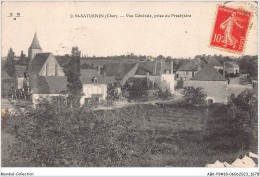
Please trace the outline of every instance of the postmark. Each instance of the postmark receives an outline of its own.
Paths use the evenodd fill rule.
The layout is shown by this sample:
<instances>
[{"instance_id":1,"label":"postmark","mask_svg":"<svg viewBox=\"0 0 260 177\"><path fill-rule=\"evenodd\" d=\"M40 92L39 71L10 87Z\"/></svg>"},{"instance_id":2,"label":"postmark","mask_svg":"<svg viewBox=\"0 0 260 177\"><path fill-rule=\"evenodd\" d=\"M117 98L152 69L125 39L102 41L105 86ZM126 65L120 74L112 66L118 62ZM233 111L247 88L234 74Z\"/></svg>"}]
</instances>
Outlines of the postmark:
<instances>
[{"instance_id":1,"label":"postmark","mask_svg":"<svg viewBox=\"0 0 260 177\"><path fill-rule=\"evenodd\" d=\"M217 11L217 15L213 31L211 38L210 45L211 47L215 47L227 50L233 52L238 53L242 53L244 50L247 34L249 24L251 16L251 12L245 11L241 9L236 9L223 6L219 6Z\"/></svg>"}]
</instances>

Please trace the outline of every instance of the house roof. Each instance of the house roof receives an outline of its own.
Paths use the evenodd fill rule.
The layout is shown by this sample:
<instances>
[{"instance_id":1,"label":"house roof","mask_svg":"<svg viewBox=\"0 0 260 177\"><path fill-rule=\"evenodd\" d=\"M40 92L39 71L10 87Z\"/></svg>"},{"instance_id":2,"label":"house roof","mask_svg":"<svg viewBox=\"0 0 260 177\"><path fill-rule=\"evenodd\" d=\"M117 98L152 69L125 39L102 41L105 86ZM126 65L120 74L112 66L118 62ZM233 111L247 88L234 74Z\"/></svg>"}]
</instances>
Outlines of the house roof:
<instances>
[{"instance_id":1,"label":"house roof","mask_svg":"<svg viewBox=\"0 0 260 177\"><path fill-rule=\"evenodd\" d=\"M98 71L94 69L81 69L80 74L81 74L80 79L83 85L84 84L91 84L95 83L93 81L94 78L97 78L98 82L98 84L104 84L106 83L105 80L100 73L96 72Z\"/></svg>"},{"instance_id":2,"label":"house roof","mask_svg":"<svg viewBox=\"0 0 260 177\"><path fill-rule=\"evenodd\" d=\"M136 72L136 75L146 75L148 73L151 75L160 75L160 74L165 72L163 72L166 68L166 66L164 62L148 61L144 61L146 62L139 62L139 65ZM156 73L153 73L155 66L156 68Z\"/></svg>"},{"instance_id":3,"label":"house roof","mask_svg":"<svg viewBox=\"0 0 260 177\"><path fill-rule=\"evenodd\" d=\"M212 57L210 58L202 58L202 60L203 60L208 64L212 64L210 65L215 66L224 67L222 65L216 58Z\"/></svg>"},{"instance_id":4,"label":"house roof","mask_svg":"<svg viewBox=\"0 0 260 177\"><path fill-rule=\"evenodd\" d=\"M39 50L43 49L40 47L39 41L37 35L37 33L35 33L33 40L30 47L28 48L31 49L41 49Z\"/></svg>"},{"instance_id":5,"label":"house roof","mask_svg":"<svg viewBox=\"0 0 260 177\"><path fill-rule=\"evenodd\" d=\"M225 66L228 68L239 68L238 64L237 64L233 62L225 62Z\"/></svg>"},{"instance_id":6,"label":"house roof","mask_svg":"<svg viewBox=\"0 0 260 177\"><path fill-rule=\"evenodd\" d=\"M195 74L191 79L191 80L206 81L226 81L225 77L211 65L209 64L207 65Z\"/></svg>"},{"instance_id":7,"label":"house roof","mask_svg":"<svg viewBox=\"0 0 260 177\"><path fill-rule=\"evenodd\" d=\"M63 91L67 90L67 77L65 76L38 76L32 78L32 92L35 94L59 94Z\"/></svg>"},{"instance_id":8,"label":"house roof","mask_svg":"<svg viewBox=\"0 0 260 177\"><path fill-rule=\"evenodd\" d=\"M178 71L197 71L198 69L198 67L196 63L194 62L196 61L187 61L189 62L185 62L179 67Z\"/></svg>"},{"instance_id":9,"label":"house roof","mask_svg":"<svg viewBox=\"0 0 260 177\"><path fill-rule=\"evenodd\" d=\"M39 73L46 61L51 54L52 56L52 53L38 53L38 55L37 53L31 62L30 62L28 67L26 71L26 73Z\"/></svg>"},{"instance_id":10,"label":"house roof","mask_svg":"<svg viewBox=\"0 0 260 177\"><path fill-rule=\"evenodd\" d=\"M129 63L119 62L117 63L107 63L104 67L103 72L107 73L106 74L106 77L113 76L116 80L120 80L124 78L129 72L130 71L131 71L136 64L137 63Z\"/></svg>"},{"instance_id":11,"label":"house roof","mask_svg":"<svg viewBox=\"0 0 260 177\"><path fill-rule=\"evenodd\" d=\"M62 68L63 67L69 62L69 56L55 56L56 59Z\"/></svg>"},{"instance_id":12,"label":"house roof","mask_svg":"<svg viewBox=\"0 0 260 177\"><path fill-rule=\"evenodd\" d=\"M27 68L26 66L15 65L15 73L16 77L21 78L25 77L24 76L24 74Z\"/></svg>"}]
</instances>

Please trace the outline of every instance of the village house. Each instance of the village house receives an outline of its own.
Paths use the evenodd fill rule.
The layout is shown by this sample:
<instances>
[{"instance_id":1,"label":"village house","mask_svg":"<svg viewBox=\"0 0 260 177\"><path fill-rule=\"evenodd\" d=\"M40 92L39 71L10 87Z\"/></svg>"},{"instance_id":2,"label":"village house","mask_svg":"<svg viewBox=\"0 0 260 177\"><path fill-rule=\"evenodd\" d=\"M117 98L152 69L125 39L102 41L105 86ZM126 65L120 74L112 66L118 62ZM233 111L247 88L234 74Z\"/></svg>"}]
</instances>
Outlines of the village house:
<instances>
[{"instance_id":1,"label":"village house","mask_svg":"<svg viewBox=\"0 0 260 177\"><path fill-rule=\"evenodd\" d=\"M223 66L216 58L212 57L202 57L201 60L203 60L207 65L211 65L212 66L218 71L222 70L223 72L224 68Z\"/></svg>"},{"instance_id":2,"label":"village house","mask_svg":"<svg viewBox=\"0 0 260 177\"><path fill-rule=\"evenodd\" d=\"M239 68L238 64L237 64L233 62L225 62L225 68L226 74L231 74L231 73L235 74L239 73Z\"/></svg>"},{"instance_id":3,"label":"village house","mask_svg":"<svg viewBox=\"0 0 260 177\"><path fill-rule=\"evenodd\" d=\"M93 69L81 69L80 75L81 73L80 79L82 86L83 95L80 100L80 104L82 105L89 102L89 101L93 100L97 102L101 101L105 101L107 96L107 85L105 81L105 80L100 73L100 67L99 70Z\"/></svg>"},{"instance_id":4,"label":"village house","mask_svg":"<svg viewBox=\"0 0 260 177\"><path fill-rule=\"evenodd\" d=\"M136 72L133 77L138 78L145 78L147 79L147 83L151 83L153 89L154 88L160 88L164 91L167 89L172 93L176 92L175 91L174 87L175 79L175 75L173 72L173 61L172 61L168 64L164 63L166 62L158 61L149 61L145 62L141 62L137 63L139 64L137 69Z\"/></svg>"},{"instance_id":5,"label":"village house","mask_svg":"<svg viewBox=\"0 0 260 177\"><path fill-rule=\"evenodd\" d=\"M125 84L126 82L129 78L134 76L138 67L138 63L126 62L119 62L115 63L108 63L104 65L103 69L102 74L107 84L113 84L118 90L120 93L120 88L122 88Z\"/></svg>"},{"instance_id":6,"label":"village house","mask_svg":"<svg viewBox=\"0 0 260 177\"><path fill-rule=\"evenodd\" d=\"M227 81L223 75L215 69L212 65L208 64L194 75L190 80L184 82L184 86L187 87L195 87L195 88L199 87L203 88L204 92L207 94L206 101L207 99L207 104L218 103L227 103L228 101L228 89L227 85L228 85Z\"/></svg>"}]
</instances>

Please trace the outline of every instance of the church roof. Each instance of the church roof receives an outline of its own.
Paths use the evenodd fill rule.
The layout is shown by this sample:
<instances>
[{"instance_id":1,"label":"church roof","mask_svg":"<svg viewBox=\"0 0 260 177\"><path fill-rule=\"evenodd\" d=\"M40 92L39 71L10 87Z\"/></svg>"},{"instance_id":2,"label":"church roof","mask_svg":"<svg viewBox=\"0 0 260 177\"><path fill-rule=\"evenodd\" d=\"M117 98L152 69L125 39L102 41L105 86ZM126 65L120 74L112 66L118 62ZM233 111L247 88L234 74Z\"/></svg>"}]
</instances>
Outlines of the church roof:
<instances>
[{"instance_id":1,"label":"church roof","mask_svg":"<svg viewBox=\"0 0 260 177\"><path fill-rule=\"evenodd\" d=\"M38 49L42 50L42 48L40 46L39 41L37 35L37 33L35 33L32 43L29 49Z\"/></svg>"},{"instance_id":2,"label":"church roof","mask_svg":"<svg viewBox=\"0 0 260 177\"><path fill-rule=\"evenodd\" d=\"M32 77L32 92L35 94L59 94L63 91L67 90L67 77L65 76L38 76L36 77Z\"/></svg>"},{"instance_id":3,"label":"church roof","mask_svg":"<svg viewBox=\"0 0 260 177\"><path fill-rule=\"evenodd\" d=\"M51 54L52 56L52 53L37 53L33 59L30 63L27 70L26 69L26 73L39 73L46 61Z\"/></svg>"},{"instance_id":4,"label":"church roof","mask_svg":"<svg viewBox=\"0 0 260 177\"><path fill-rule=\"evenodd\" d=\"M191 80L206 81L226 81L225 77L210 64L207 65L195 74L191 79Z\"/></svg>"}]
</instances>

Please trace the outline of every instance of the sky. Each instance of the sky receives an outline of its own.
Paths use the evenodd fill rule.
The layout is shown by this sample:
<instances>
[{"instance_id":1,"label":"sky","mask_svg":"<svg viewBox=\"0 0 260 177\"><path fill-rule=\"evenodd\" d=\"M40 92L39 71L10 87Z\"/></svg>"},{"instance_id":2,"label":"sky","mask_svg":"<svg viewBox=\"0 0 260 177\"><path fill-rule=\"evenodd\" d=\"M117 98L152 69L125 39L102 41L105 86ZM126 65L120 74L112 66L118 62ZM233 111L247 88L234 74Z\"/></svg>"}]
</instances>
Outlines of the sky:
<instances>
[{"instance_id":1,"label":"sky","mask_svg":"<svg viewBox=\"0 0 260 177\"><path fill-rule=\"evenodd\" d=\"M19 56L22 50L28 56L28 49L32 41L35 32L37 32L38 36L43 52L51 52L55 55L62 55L70 53L73 46L78 46L83 55L92 56L104 56L123 55L129 53L156 56L161 55L179 58L181 57L186 58L201 54L211 55L218 54L238 57L239 55L220 50L209 46L210 41L215 21L218 3L216 2L2 2L2 47L1 56L6 56L10 47L14 49L15 54ZM257 17L254 13L255 7L257 8L257 4L253 2L250 4L244 4L240 2L234 2L226 5L232 7L240 7L253 12L253 16L251 20L252 26L248 33L244 55L256 55L258 46L257 41ZM132 15L139 14L161 15L170 14L178 15L181 14L192 16L185 18L166 17L160 18L144 18L136 17L132 18L126 17L128 13ZM119 18L75 18L76 14L90 14L117 15ZM21 17L15 19L8 17L11 13L15 14L20 13Z\"/></svg>"}]
</instances>

